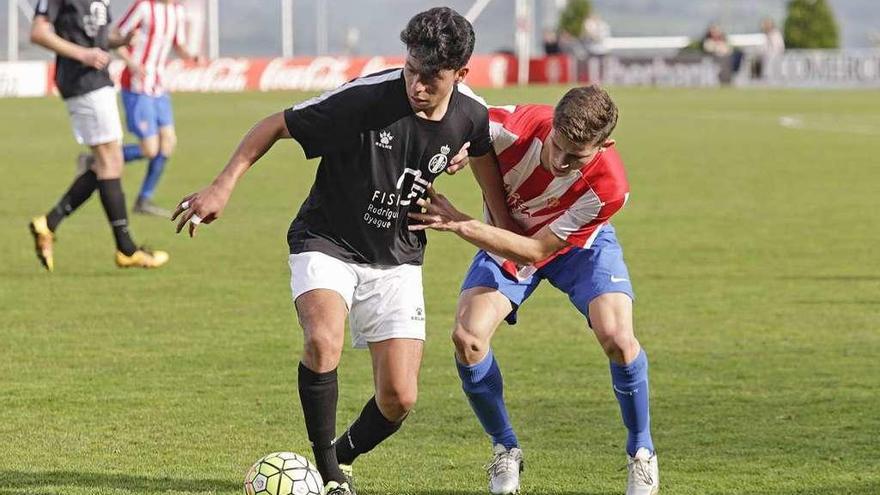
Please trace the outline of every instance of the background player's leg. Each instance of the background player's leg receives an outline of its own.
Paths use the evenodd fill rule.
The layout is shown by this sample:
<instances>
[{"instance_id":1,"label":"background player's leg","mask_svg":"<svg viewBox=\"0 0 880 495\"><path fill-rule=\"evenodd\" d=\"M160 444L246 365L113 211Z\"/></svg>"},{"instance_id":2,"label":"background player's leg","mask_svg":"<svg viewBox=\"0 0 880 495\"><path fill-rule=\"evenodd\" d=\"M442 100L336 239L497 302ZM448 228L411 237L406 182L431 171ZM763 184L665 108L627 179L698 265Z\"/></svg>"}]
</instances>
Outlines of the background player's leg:
<instances>
[{"instance_id":1,"label":"background player's leg","mask_svg":"<svg viewBox=\"0 0 880 495\"><path fill-rule=\"evenodd\" d=\"M115 141L108 143L100 144L92 147L95 160L93 167L97 177L97 185L101 198L102 204L114 234L117 250L126 256L130 256L134 254L137 248L129 233L124 194L120 180L123 164L121 147L119 143Z\"/></svg>"},{"instance_id":2,"label":"background player's leg","mask_svg":"<svg viewBox=\"0 0 880 495\"><path fill-rule=\"evenodd\" d=\"M154 156L158 151L158 139L156 135L155 124L151 125L155 120L148 95L131 92L124 89L120 92L126 118L126 124L129 131L139 139L139 143L132 143L123 145L123 158L125 163L130 163L148 157Z\"/></svg>"},{"instance_id":3,"label":"background player's leg","mask_svg":"<svg viewBox=\"0 0 880 495\"><path fill-rule=\"evenodd\" d=\"M648 373L648 364L647 357L633 333L632 314L632 300L628 294L617 292L600 294L589 303L589 319L597 339L609 358L613 389L620 406L623 421L628 431L627 452L632 457L640 448L646 448L653 454L654 448L650 432Z\"/></svg>"},{"instance_id":4,"label":"background player's leg","mask_svg":"<svg viewBox=\"0 0 880 495\"><path fill-rule=\"evenodd\" d=\"M158 138L154 148L150 150L148 167L134 209L137 212L150 214L158 216L169 216L171 212L155 205L152 200L160 179L164 172L168 160L176 147L177 139L173 121L170 99L167 95L157 97L151 98L155 122L158 127Z\"/></svg>"},{"instance_id":5,"label":"background player's leg","mask_svg":"<svg viewBox=\"0 0 880 495\"><path fill-rule=\"evenodd\" d=\"M46 215L33 218L29 224L29 228L34 239L36 253L38 258L46 269L50 271L54 271L54 258L53 254L54 242L54 232L65 217L71 214L89 198L97 187L97 178L94 171L89 169L77 176L69 188L54 207Z\"/></svg>"},{"instance_id":6,"label":"background player's leg","mask_svg":"<svg viewBox=\"0 0 880 495\"><path fill-rule=\"evenodd\" d=\"M486 431L491 437L494 444L500 444L507 448L518 447L518 441L509 419L503 397L503 380L500 370L490 347L490 341L497 327L512 310L512 305L509 299L498 291L487 287L475 287L464 291L460 295L454 331L452 336L456 351L456 362L463 389L475 413Z\"/></svg>"},{"instance_id":7,"label":"background player's leg","mask_svg":"<svg viewBox=\"0 0 880 495\"><path fill-rule=\"evenodd\" d=\"M338 386L336 370L341 356L347 310L345 300L335 290L317 289L301 294L295 301L299 321L304 331L304 350L298 373L298 389L309 439L311 443L317 467L325 483L329 481L345 482L345 477L340 470L333 446L335 435L336 412L338 396Z\"/></svg>"},{"instance_id":8,"label":"background player's leg","mask_svg":"<svg viewBox=\"0 0 880 495\"><path fill-rule=\"evenodd\" d=\"M89 169L77 176L69 188L58 202L46 215L46 222L49 230L54 232L63 219L71 214L87 200L91 197L97 186L97 176L93 170Z\"/></svg>"},{"instance_id":9,"label":"background player's leg","mask_svg":"<svg viewBox=\"0 0 880 495\"><path fill-rule=\"evenodd\" d=\"M176 141L176 137L174 133L174 127L168 128L161 128L160 133L157 139L157 150L148 156L149 158L148 168L143 181L138 197L138 203L149 202L153 196L163 173L168 159Z\"/></svg>"},{"instance_id":10,"label":"background player's leg","mask_svg":"<svg viewBox=\"0 0 880 495\"><path fill-rule=\"evenodd\" d=\"M336 443L337 458L341 464L350 464L360 455L371 451L374 447L399 430L405 418L416 402L418 391L418 378L423 348L423 340L394 338L383 341L369 343L372 358L375 392L375 396L369 400L358 417Z\"/></svg>"},{"instance_id":11,"label":"background player's leg","mask_svg":"<svg viewBox=\"0 0 880 495\"><path fill-rule=\"evenodd\" d=\"M138 144L130 144L123 147L128 151L126 159L126 162L143 158L150 159L154 157L159 153L160 145L160 138L157 133L153 135L142 138ZM138 150L136 153L132 150L135 148ZM129 156L137 158L128 159Z\"/></svg>"},{"instance_id":12,"label":"background player's leg","mask_svg":"<svg viewBox=\"0 0 880 495\"><path fill-rule=\"evenodd\" d=\"M131 143L123 145L123 159L126 164L143 159L148 155L143 151L147 148L144 144L144 139L138 143ZM156 143L156 147L158 147L158 143Z\"/></svg>"}]
</instances>

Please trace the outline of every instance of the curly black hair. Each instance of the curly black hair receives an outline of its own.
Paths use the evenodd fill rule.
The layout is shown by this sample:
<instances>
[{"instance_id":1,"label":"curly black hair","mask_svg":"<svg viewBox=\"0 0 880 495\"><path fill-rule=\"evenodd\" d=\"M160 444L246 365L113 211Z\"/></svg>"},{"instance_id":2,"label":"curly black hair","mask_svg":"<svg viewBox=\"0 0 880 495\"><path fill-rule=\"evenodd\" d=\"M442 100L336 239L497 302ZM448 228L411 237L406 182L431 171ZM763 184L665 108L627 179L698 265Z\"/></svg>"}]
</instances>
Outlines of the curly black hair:
<instances>
[{"instance_id":1,"label":"curly black hair","mask_svg":"<svg viewBox=\"0 0 880 495\"><path fill-rule=\"evenodd\" d=\"M441 70L457 70L466 66L474 49L475 35L471 23L456 11L447 7L437 7L414 15L400 35L400 39L406 46L409 52L419 63L417 69L421 76L434 76Z\"/></svg>"}]
</instances>

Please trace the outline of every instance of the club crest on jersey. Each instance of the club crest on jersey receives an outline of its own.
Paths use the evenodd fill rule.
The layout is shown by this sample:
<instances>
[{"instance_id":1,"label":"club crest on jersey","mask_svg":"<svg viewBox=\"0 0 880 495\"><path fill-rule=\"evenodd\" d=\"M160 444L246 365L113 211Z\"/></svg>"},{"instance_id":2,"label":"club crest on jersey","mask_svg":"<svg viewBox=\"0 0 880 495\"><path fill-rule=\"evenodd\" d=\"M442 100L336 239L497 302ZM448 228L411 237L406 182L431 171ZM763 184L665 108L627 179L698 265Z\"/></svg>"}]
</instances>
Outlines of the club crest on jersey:
<instances>
[{"instance_id":1,"label":"club crest on jersey","mask_svg":"<svg viewBox=\"0 0 880 495\"><path fill-rule=\"evenodd\" d=\"M109 4L109 0L92 1L89 8L90 14L86 16L83 16L83 23L84 29L89 37L94 38L98 35L100 29L108 23L108 16L107 12Z\"/></svg>"},{"instance_id":2,"label":"club crest on jersey","mask_svg":"<svg viewBox=\"0 0 880 495\"><path fill-rule=\"evenodd\" d=\"M390 131L384 130L379 132L379 141L376 141L375 144L377 147L388 150L392 149L391 143L393 139L393 136Z\"/></svg>"},{"instance_id":3,"label":"club crest on jersey","mask_svg":"<svg viewBox=\"0 0 880 495\"><path fill-rule=\"evenodd\" d=\"M438 173L444 170L448 163L448 155L451 150L448 145L441 146L440 152L434 155L429 162L428 167L430 173Z\"/></svg>"},{"instance_id":4,"label":"club crest on jersey","mask_svg":"<svg viewBox=\"0 0 880 495\"><path fill-rule=\"evenodd\" d=\"M424 312L423 308L419 307L417 307L415 311L415 315L411 316L411 320L418 321L424 321L425 319Z\"/></svg>"}]
</instances>

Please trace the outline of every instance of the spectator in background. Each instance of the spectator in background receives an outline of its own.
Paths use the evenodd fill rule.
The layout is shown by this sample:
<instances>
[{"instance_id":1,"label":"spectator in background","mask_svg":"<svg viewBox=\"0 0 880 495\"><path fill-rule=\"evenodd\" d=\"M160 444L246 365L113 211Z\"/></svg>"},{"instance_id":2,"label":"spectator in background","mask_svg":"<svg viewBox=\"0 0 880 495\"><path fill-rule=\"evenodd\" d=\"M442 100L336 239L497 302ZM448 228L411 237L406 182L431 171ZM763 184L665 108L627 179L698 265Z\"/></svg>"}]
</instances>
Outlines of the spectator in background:
<instances>
[{"instance_id":1,"label":"spectator in background","mask_svg":"<svg viewBox=\"0 0 880 495\"><path fill-rule=\"evenodd\" d=\"M360 39L360 31L357 27L349 26L346 31L345 42L345 54L348 56L354 56L358 54L358 50Z\"/></svg>"},{"instance_id":2,"label":"spectator in background","mask_svg":"<svg viewBox=\"0 0 880 495\"><path fill-rule=\"evenodd\" d=\"M741 64L743 55L742 51L734 48L729 42L727 36L717 23L711 23L701 41L701 47L703 52L714 57L720 66L719 78L722 84L730 84L734 75L738 72Z\"/></svg>"},{"instance_id":3,"label":"spectator in background","mask_svg":"<svg viewBox=\"0 0 880 495\"><path fill-rule=\"evenodd\" d=\"M785 50L784 37L772 18L765 18L761 24L761 29L766 37L764 44L760 48L759 56L755 61L752 71L753 76L759 78L764 78L773 59L782 54Z\"/></svg>"},{"instance_id":4,"label":"spectator in background","mask_svg":"<svg viewBox=\"0 0 880 495\"><path fill-rule=\"evenodd\" d=\"M561 53L560 41L558 32L553 29L546 29L543 34L543 46L545 55L556 55Z\"/></svg>"},{"instance_id":5,"label":"spectator in background","mask_svg":"<svg viewBox=\"0 0 880 495\"><path fill-rule=\"evenodd\" d=\"M762 22L761 27L762 31L766 36L766 40L763 49L763 54L772 56L784 53L785 47L784 37L772 18L765 18Z\"/></svg>"},{"instance_id":6,"label":"spectator in background","mask_svg":"<svg viewBox=\"0 0 880 495\"><path fill-rule=\"evenodd\" d=\"M586 50L582 40L563 30L558 33L558 40L557 42L561 53L566 53L571 55L578 60L585 60L587 56Z\"/></svg>"},{"instance_id":7,"label":"spectator in background","mask_svg":"<svg viewBox=\"0 0 880 495\"><path fill-rule=\"evenodd\" d=\"M732 50L726 35L717 23L713 23L709 25L701 43L701 47L704 53L719 58L727 57L731 54Z\"/></svg>"},{"instance_id":8,"label":"spectator in background","mask_svg":"<svg viewBox=\"0 0 880 495\"><path fill-rule=\"evenodd\" d=\"M609 51L606 45L606 40L610 37L611 33L609 24L596 13L592 13L584 22L583 41L587 51L590 56L606 56Z\"/></svg>"}]
</instances>

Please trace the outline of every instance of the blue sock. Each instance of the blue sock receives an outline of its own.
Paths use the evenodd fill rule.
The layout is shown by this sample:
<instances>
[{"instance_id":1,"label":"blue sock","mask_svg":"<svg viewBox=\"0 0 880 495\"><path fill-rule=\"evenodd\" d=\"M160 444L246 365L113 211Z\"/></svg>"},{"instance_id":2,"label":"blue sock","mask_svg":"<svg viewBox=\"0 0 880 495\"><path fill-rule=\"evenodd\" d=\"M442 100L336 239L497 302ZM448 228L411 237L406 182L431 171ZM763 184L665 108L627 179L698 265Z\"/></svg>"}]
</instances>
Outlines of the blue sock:
<instances>
[{"instance_id":1,"label":"blue sock","mask_svg":"<svg viewBox=\"0 0 880 495\"><path fill-rule=\"evenodd\" d=\"M643 447L654 453L654 448L650 432L649 398L648 377L648 362L646 353L642 350L633 362L623 365L611 362L610 367L613 389L620 406L623 421L628 431L628 436L626 450L629 455L634 455L638 449Z\"/></svg>"},{"instance_id":2,"label":"blue sock","mask_svg":"<svg viewBox=\"0 0 880 495\"><path fill-rule=\"evenodd\" d=\"M168 158L161 153L149 161L147 173L145 177L139 194L139 198L151 198L158 184L160 178L163 172Z\"/></svg>"},{"instance_id":3,"label":"blue sock","mask_svg":"<svg viewBox=\"0 0 880 495\"><path fill-rule=\"evenodd\" d=\"M140 145L136 144L127 144L123 146L123 151L124 161L126 163L144 158L141 149Z\"/></svg>"},{"instance_id":4,"label":"blue sock","mask_svg":"<svg viewBox=\"0 0 880 495\"><path fill-rule=\"evenodd\" d=\"M490 436L494 444L502 444L507 448L518 447L518 440L510 422L503 398L503 378L493 354L490 348L486 357L480 362L471 366L464 365L456 360L459 375L462 381L462 387L473 409L485 430Z\"/></svg>"}]
</instances>

